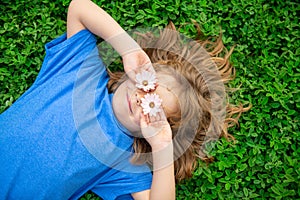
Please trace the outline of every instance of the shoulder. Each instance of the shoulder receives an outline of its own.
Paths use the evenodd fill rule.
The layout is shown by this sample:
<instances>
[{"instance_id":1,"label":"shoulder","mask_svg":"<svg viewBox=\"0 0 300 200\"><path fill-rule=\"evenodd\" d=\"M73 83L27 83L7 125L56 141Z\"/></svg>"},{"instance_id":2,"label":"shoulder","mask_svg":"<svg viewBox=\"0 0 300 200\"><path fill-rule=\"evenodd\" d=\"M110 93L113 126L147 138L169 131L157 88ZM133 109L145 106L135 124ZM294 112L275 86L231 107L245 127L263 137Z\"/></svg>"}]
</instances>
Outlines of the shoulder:
<instances>
[{"instance_id":1,"label":"shoulder","mask_svg":"<svg viewBox=\"0 0 300 200\"><path fill-rule=\"evenodd\" d=\"M81 9L85 8L84 7L84 4L86 4L86 1L90 1L88 0L72 0L69 5L68 9L67 20L67 38L69 38L71 37L80 31L86 28L83 24L80 19L80 15Z\"/></svg>"}]
</instances>

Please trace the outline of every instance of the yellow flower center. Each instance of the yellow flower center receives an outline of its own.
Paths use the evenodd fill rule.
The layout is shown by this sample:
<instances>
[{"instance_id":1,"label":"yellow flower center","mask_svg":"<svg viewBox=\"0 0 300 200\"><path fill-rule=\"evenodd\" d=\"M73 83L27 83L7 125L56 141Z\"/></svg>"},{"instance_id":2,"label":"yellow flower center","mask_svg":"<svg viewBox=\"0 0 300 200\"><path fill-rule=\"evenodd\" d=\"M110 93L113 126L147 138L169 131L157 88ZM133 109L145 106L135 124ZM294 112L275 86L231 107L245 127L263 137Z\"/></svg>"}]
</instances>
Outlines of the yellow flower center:
<instances>
[{"instance_id":1,"label":"yellow flower center","mask_svg":"<svg viewBox=\"0 0 300 200\"><path fill-rule=\"evenodd\" d=\"M146 80L145 80L141 83L145 86L149 85L148 84L148 81Z\"/></svg>"},{"instance_id":2,"label":"yellow flower center","mask_svg":"<svg viewBox=\"0 0 300 200\"><path fill-rule=\"evenodd\" d=\"M150 108L154 108L155 107L155 103L154 102L150 102L149 105Z\"/></svg>"}]
</instances>

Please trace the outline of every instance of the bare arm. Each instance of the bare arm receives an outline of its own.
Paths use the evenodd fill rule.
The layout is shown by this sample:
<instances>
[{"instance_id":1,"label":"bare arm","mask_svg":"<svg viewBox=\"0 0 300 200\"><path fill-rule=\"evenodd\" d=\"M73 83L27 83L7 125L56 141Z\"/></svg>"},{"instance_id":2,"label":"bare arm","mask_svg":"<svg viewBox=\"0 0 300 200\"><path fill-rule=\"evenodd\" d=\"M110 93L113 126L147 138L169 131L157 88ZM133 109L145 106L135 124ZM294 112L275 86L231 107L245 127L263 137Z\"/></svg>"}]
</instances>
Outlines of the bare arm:
<instances>
[{"instance_id":1,"label":"bare arm","mask_svg":"<svg viewBox=\"0 0 300 200\"><path fill-rule=\"evenodd\" d=\"M134 42L133 40L114 19L101 8L89 0L73 0L69 6L67 22L67 37L69 38L81 30L87 29L110 43L123 58L124 68L127 74L131 71L142 65L146 65L149 64L150 60L144 51L136 49L134 52L124 53L124 49L123 46L118 46L119 42L124 44L124 40ZM175 199L175 183L174 176L173 153L172 145L166 145L170 144L171 132L169 125L165 120L166 123L163 130L155 137L149 139L152 149L154 169L152 185L150 190L148 190L132 194L135 199L143 200L154 199L162 199L166 200L171 199ZM166 135L169 141L161 142L162 137L164 138ZM118 35L123 35L122 41ZM136 48L135 43L130 48ZM149 124L144 123L146 129ZM116 40L110 40L110 38L116 38ZM163 148L167 146L169 148ZM128 49L125 48L126 52Z\"/></svg>"},{"instance_id":2,"label":"bare arm","mask_svg":"<svg viewBox=\"0 0 300 200\"><path fill-rule=\"evenodd\" d=\"M173 154L173 148L172 143L169 143L170 146L168 146L161 151L153 152L153 166L154 168L152 185L151 188L150 199L160 199L171 200L175 199L175 184Z\"/></svg>"},{"instance_id":3,"label":"bare arm","mask_svg":"<svg viewBox=\"0 0 300 200\"><path fill-rule=\"evenodd\" d=\"M153 153L153 167L154 167L152 184L151 186L151 190L143 191L132 194L133 198L136 200L147 200L151 199L155 200L159 199L170 200L174 200L175 198L175 186L174 167L173 160L171 160L173 156L173 150L170 145L169 147L165 149L163 153L159 152L155 153Z\"/></svg>"},{"instance_id":4,"label":"bare arm","mask_svg":"<svg viewBox=\"0 0 300 200\"><path fill-rule=\"evenodd\" d=\"M67 23L67 36L70 37L75 34L79 31L83 29L88 29L88 30L106 40L111 37L121 34L125 32L121 26L108 14L101 8L89 0L73 0L70 4L68 12Z\"/></svg>"},{"instance_id":5,"label":"bare arm","mask_svg":"<svg viewBox=\"0 0 300 200\"><path fill-rule=\"evenodd\" d=\"M175 199L175 184L174 169L173 154L172 133L171 129L168 123L163 111L159 115L160 118L155 117L155 118L150 119L145 116L142 116L141 123L141 127L143 135L151 146L152 150L153 162L153 178L150 192L144 192L133 194L134 199L142 200L151 199L156 200L158 199L171 200Z\"/></svg>"},{"instance_id":6,"label":"bare arm","mask_svg":"<svg viewBox=\"0 0 300 200\"><path fill-rule=\"evenodd\" d=\"M142 66L146 70L151 71L155 73L150 60L146 53L142 49L112 17L96 4L89 0L72 0L69 6L68 12L67 23L67 36L68 38L72 36L81 30L86 29L90 30L94 34L100 37L105 40L112 45L112 46L122 57L123 62L125 71L129 77L134 83L135 79L135 75Z\"/></svg>"}]
</instances>

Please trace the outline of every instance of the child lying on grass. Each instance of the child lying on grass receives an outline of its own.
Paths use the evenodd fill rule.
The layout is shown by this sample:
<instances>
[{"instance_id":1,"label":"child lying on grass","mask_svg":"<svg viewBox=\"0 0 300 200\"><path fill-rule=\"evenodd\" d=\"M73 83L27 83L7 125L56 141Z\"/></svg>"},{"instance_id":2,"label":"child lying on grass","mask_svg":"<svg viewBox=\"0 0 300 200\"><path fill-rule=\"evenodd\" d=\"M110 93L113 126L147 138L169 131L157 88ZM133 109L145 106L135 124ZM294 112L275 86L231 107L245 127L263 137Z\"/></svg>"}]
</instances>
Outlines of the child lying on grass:
<instances>
[{"instance_id":1,"label":"child lying on grass","mask_svg":"<svg viewBox=\"0 0 300 200\"><path fill-rule=\"evenodd\" d=\"M157 36L151 33L141 34L137 43L104 11L89 0L73 0L69 6L67 22L67 33L46 44L46 55L40 72L35 82L10 108L0 115L0 186L1 190L0 199L77 199L90 189L104 199L175 199L175 182L191 176L198 158L207 159L204 153L204 143L217 139L221 135L227 137L227 127L237 120L232 118L233 114L241 114L243 107L230 107L225 100L226 95L224 85L233 75L234 71L228 60L231 52L226 53L225 58L215 57L224 50L220 39L213 43L206 41L188 41L185 45L172 23ZM106 69L99 55L95 35L99 36L110 44L122 57L125 73L117 72L113 73ZM203 47L210 49L209 54Z\"/></svg>"}]
</instances>

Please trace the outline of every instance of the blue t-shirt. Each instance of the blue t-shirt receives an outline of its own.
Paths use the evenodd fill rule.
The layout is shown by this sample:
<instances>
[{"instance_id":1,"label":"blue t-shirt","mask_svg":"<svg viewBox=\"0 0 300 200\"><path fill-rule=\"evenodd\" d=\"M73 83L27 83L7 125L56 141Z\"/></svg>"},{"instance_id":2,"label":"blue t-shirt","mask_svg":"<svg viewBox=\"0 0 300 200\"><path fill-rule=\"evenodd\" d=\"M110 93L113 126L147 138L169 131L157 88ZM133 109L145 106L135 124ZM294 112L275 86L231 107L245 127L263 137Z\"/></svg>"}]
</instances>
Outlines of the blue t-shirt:
<instances>
[{"instance_id":1,"label":"blue t-shirt","mask_svg":"<svg viewBox=\"0 0 300 200\"><path fill-rule=\"evenodd\" d=\"M130 163L133 139L128 132L116 119L113 112L111 103L113 94L109 94L106 87L108 77L104 64L99 56L95 36L89 30L82 30L67 40L65 34L46 44L46 55L40 72L34 84L8 109L0 115L0 199L77 199L90 189L104 199L132 199L130 194L136 192L151 188L152 174L146 165L138 166Z\"/></svg>"}]
</instances>

